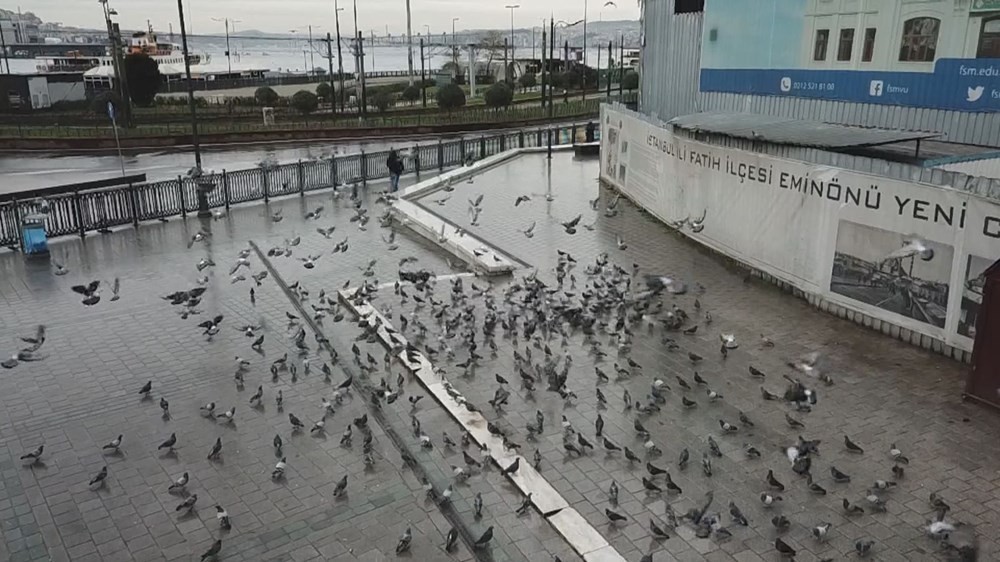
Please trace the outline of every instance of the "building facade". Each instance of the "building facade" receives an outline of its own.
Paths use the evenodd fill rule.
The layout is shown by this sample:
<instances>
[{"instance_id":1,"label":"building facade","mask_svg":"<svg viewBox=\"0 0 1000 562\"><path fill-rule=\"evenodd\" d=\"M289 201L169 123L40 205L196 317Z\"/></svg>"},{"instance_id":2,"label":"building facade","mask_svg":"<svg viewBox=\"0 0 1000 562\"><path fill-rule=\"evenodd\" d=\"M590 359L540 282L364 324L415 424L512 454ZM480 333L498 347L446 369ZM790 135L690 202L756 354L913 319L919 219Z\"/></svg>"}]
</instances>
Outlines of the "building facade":
<instances>
[{"instance_id":1,"label":"building facade","mask_svg":"<svg viewBox=\"0 0 1000 562\"><path fill-rule=\"evenodd\" d=\"M703 11L691 13L680 0L650 0L644 3L641 105L644 112L662 119L699 111L750 112L855 125L932 131L953 142L1000 147L1000 0L705 0Z\"/></svg>"}]
</instances>

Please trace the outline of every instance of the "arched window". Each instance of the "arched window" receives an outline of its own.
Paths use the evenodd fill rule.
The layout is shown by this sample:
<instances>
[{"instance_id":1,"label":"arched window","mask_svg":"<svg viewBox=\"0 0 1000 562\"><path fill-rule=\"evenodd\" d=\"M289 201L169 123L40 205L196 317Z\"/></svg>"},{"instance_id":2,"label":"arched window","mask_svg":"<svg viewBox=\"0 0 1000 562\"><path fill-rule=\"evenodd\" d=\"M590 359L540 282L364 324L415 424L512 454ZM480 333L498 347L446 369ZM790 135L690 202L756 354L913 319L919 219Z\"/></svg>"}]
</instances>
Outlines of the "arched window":
<instances>
[{"instance_id":1,"label":"arched window","mask_svg":"<svg viewBox=\"0 0 1000 562\"><path fill-rule=\"evenodd\" d=\"M903 31L900 50L899 61L908 62L931 62L935 61L936 48L940 27L940 20L932 17L917 17L905 21Z\"/></svg>"},{"instance_id":2,"label":"arched window","mask_svg":"<svg viewBox=\"0 0 1000 562\"><path fill-rule=\"evenodd\" d=\"M989 18L984 18L982 25L978 43L977 58L1000 58L1000 16Z\"/></svg>"}]
</instances>

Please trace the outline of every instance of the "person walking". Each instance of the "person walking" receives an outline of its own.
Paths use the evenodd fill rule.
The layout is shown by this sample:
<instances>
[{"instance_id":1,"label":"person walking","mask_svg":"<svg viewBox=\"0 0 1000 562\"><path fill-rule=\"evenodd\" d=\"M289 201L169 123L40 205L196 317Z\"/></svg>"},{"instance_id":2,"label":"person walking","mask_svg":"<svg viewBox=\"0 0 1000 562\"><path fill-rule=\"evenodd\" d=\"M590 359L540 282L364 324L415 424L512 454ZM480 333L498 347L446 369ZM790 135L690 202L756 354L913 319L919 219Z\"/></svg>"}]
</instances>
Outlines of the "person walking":
<instances>
[{"instance_id":1,"label":"person walking","mask_svg":"<svg viewBox=\"0 0 1000 562\"><path fill-rule=\"evenodd\" d=\"M401 175L404 169L404 165L397 152L393 149L391 149L386 164L390 174L390 192L394 192L398 191L400 175Z\"/></svg>"}]
</instances>

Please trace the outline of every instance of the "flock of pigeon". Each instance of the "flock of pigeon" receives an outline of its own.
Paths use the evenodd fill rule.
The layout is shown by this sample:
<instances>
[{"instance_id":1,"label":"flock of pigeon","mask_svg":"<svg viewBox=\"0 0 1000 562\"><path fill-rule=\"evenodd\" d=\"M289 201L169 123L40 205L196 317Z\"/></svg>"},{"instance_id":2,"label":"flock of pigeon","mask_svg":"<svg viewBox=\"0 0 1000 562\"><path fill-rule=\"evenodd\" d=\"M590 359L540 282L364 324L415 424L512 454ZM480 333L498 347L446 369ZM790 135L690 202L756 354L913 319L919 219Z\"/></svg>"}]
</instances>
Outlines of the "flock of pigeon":
<instances>
[{"instance_id":1,"label":"flock of pigeon","mask_svg":"<svg viewBox=\"0 0 1000 562\"><path fill-rule=\"evenodd\" d=\"M666 541L680 525L690 525L698 537L724 541L753 524L734 501L728 501L728 518L716 507L712 490L695 507L678 516L669 499L684 492L671 477L671 470L684 471L697 462L708 488L722 450L716 439L731 439L753 433L754 422L742 411L735 420L725 420L718 406L727 400L718 391L723 381L710 381L698 374L669 381L663 373L651 373L630 356L636 332L659 331L666 349L684 352L683 338L698 338L713 320L697 297L688 302L689 285L670 276L640 275L639 266L621 268L605 252L581 269L573 255L561 250L551 280L536 270L499 288L453 278L445 297L439 297L435 273L406 269L415 258L402 258L393 291L400 307L398 332L408 340L401 348L385 350L382 362L355 344L352 359L367 382L382 377L365 401L375 408L408 407L416 445L424 449L440 448L461 454L462 464L451 468L455 482L440 490L425 480L427 495L440 503L452 501L458 483L466 485L492 462L488 450L480 447L479 458L467 452L474 442L466 431L456 441L444 433L440 445L420 427L418 394L407 396L402 373L392 385L384 376L402 353L404 369L421 354L440 366L437 370L453 398L490 419L488 430L503 439L505 449L521 452L523 442L537 442L553 433L541 410L520 432L503 419L512 397L530 402L539 388L557 395L567 411L580 399L572 388L592 384L598 412L592 433L575 427L564 413L557 429L568 462L600 450L646 472L640 477L646 494L665 497L662 521L648 520L651 536ZM877 517L897 487L904 485L908 457L895 445L886 453L887 477L867 484L860 499L848 499L851 477L839 467L826 467L837 491L818 484L820 440L798 436L781 446L781 457L792 472L787 487L779 471L769 469L759 483L761 507L777 512L771 520L776 551L789 560L797 553L781 536L795 523L780 512L785 488L796 485L818 496L835 495L846 516ZM821 405L814 383L835 384L819 355L813 354L790 362L785 391L775 394L762 385L769 375L749 364L744 375L760 381L761 404L785 409L785 421L796 433L804 430L803 416ZM699 412L718 420L718 436L706 435L704 451L682 451L673 468L666 468L655 432L646 428L661 412L673 409ZM315 332L316 348L307 343L307 321L288 311L286 333L299 358L285 354L269 362L272 384L286 374L297 381L299 367L308 376L316 362L328 383L338 358L321 333ZM966 526L946 519L951 507L934 493L928 500L936 515L925 530L952 551L971 560L975 556L974 539L968 537ZM474 384L476 372L511 348L516 372L493 375L498 385L487 405L477 405L465 398L455 385ZM359 385L350 377L333 387L331 397L323 399L310 423L289 412L291 432L325 433L328 420ZM297 299L311 308L313 322L344 319L342 306L320 289L316 297L298 281L288 286ZM198 286L164 296L183 320L198 314L209 278L198 278ZM374 440L366 413L347 424L339 443L350 448L356 431L362 436L365 465L375 464ZM748 437L744 441L745 462L761 465L747 471L762 472L776 448ZM166 490L183 498L175 509L184 515L196 509L198 494L188 492L189 474L183 472ZM46 337L42 325L34 336L22 338L29 346L1 364L8 369L35 358ZM353 298L370 301L379 298L379 285L373 280L377 259L360 269L363 279ZM600 412L618 410L633 421L633 435L611 435ZM617 510L618 483L611 481L605 515L612 526L628 525L629 517ZM215 401L201 406L201 415L221 424L232 424L238 413L235 404L220 412ZM249 352L264 357L265 325L247 325L238 328L250 341ZM241 250L228 272L232 284L248 281L242 270L251 271L250 249ZM276 434L273 441L277 462L270 476L277 481L285 478L288 465L282 437ZM351 196L354 213L350 221L363 231L371 219L354 187ZM72 288L89 307L100 302L100 280ZM223 314L197 324L207 343L224 328ZM266 252L271 258L291 257L302 239L296 237ZM816 541L826 541L834 530L830 522L806 521ZM241 389L253 362L237 355L234 366L236 387ZM576 338L592 359L592 365L575 365L569 342ZM380 345L376 326L362 322L357 341ZM738 346L736 335L722 333L718 344L722 360ZM862 538L853 545L856 555L867 556L879 548L875 540ZM647 378L648 394L634 398L626 385ZM491 525L469 546L486 549L494 536ZM408 527L397 543L396 553L408 552L414 537ZM124 434L102 447L106 455L121 455ZM859 456L872 455L848 437L843 435L843 447ZM44 444L20 457L29 466L41 461ZM215 505L221 532L233 527L223 506ZM249 401L250 409L260 408L266 396L261 383ZM454 551L460 534L453 528L444 539L445 551ZM88 483L95 490L106 485L108 465ZM618 215L620 196L614 196L604 211L607 218ZM582 215L561 224L567 235L576 234ZM470 216L477 225L484 200L470 201ZM221 456L224 442L219 437L206 456L211 461ZM220 537L200 559L213 560L222 550ZM173 452L179 439L173 432L157 449ZM153 400L153 380L138 390L143 400ZM516 514L523 515L533 508L530 494L521 501ZM345 473L336 485L335 497L346 493L349 478ZM312 269L321 255L298 257L305 269ZM189 240L189 249L211 237L201 230ZM249 276L256 288L268 278L266 269ZM536 447L529 463L540 471L544 459ZM200 274L216 265L204 257L195 266ZM475 518L482 517L482 494L474 494ZM499 467L502 475L517 473L521 456L511 466ZM332 249L333 254L349 251L347 236ZM394 230L385 240L387 252L397 249ZM272 394L279 412L285 408L281 389ZM704 228L705 216L683 222L693 228ZM315 229L325 239L331 239L336 226ZM692 351L685 351L692 366L706 359ZM324 215L322 206L304 216L316 221ZM169 403L161 396L158 404L169 420ZM385 303L381 311L391 319L394 304ZM391 227L388 212L379 218L380 226ZM380 194L378 202L392 204L392 194ZM119 299L119 282L114 280L112 301ZM274 223L283 220L280 209L269 216ZM620 236L615 243L620 251L628 250ZM520 196L513 205L528 203L531 197ZM653 562L653 551L642 557L642 562ZM534 224L521 233L531 239ZM761 347L775 346L762 335ZM456 381L449 380L449 369L457 370ZM253 304L256 298L253 286L248 293ZM600 198L590 203L598 211ZM703 286L691 291L703 296ZM57 276L68 271L59 265Z\"/></svg>"}]
</instances>

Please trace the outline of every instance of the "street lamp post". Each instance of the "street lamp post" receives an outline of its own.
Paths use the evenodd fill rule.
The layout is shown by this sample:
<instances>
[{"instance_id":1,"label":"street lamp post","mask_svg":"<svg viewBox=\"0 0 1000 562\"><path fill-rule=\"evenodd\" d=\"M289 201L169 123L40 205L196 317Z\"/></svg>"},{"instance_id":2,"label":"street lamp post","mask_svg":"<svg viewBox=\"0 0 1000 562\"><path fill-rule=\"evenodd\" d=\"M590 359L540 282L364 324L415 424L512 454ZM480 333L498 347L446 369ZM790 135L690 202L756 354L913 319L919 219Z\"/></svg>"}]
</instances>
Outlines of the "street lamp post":
<instances>
[{"instance_id":1,"label":"street lamp post","mask_svg":"<svg viewBox=\"0 0 1000 562\"><path fill-rule=\"evenodd\" d=\"M407 29L406 27L407 39L408 65L409 86L413 86L414 82L413 45L412 36L412 24L410 0L406 0L406 13Z\"/></svg>"},{"instance_id":2,"label":"street lamp post","mask_svg":"<svg viewBox=\"0 0 1000 562\"><path fill-rule=\"evenodd\" d=\"M191 68L184 14L183 0L178 0L178 11L181 35L188 94L188 101L191 118L192 136L192 141L195 159L194 176L196 182L198 203L198 210L197 217L202 218L208 218L212 216L209 207L207 196L215 187L214 182L209 178L203 176L202 169L202 161L198 131L197 113L194 94L194 86L191 75Z\"/></svg>"},{"instance_id":3,"label":"street lamp post","mask_svg":"<svg viewBox=\"0 0 1000 562\"><path fill-rule=\"evenodd\" d=\"M231 20L228 18L214 18L213 16L212 21L220 22L224 22L225 26L226 42L226 54L228 66L228 73L231 78L232 72L230 38L230 23L234 24L234 32L235 30L235 23L240 23L240 20Z\"/></svg>"},{"instance_id":4,"label":"street lamp post","mask_svg":"<svg viewBox=\"0 0 1000 562\"><path fill-rule=\"evenodd\" d=\"M343 63L340 29L339 20L339 12L344 9L338 6L337 0L335 0L335 18L337 42L338 70L340 89L339 93L340 109L341 113L343 113L345 108L345 90Z\"/></svg>"},{"instance_id":5,"label":"street lamp post","mask_svg":"<svg viewBox=\"0 0 1000 562\"><path fill-rule=\"evenodd\" d=\"M584 102L586 99L587 75L587 34L588 0L584 0L583 38L582 40L583 46L583 70L581 78L582 92L582 98Z\"/></svg>"},{"instance_id":6,"label":"street lamp post","mask_svg":"<svg viewBox=\"0 0 1000 562\"><path fill-rule=\"evenodd\" d=\"M511 27L510 50L510 55L511 67L514 63L515 46L514 45L514 11L520 7L519 3L513 5L506 5L505 8L510 10L511 16ZM509 81L513 82L513 75L512 68L508 68L504 75L509 75Z\"/></svg>"},{"instance_id":7,"label":"street lamp post","mask_svg":"<svg viewBox=\"0 0 1000 562\"><path fill-rule=\"evenodd\" d=\"M461 19L458 17L452 17L452 37L453 67L453 71L455 74L456 79L458 75L457 50L455 31L455 23Z\"/></svg>"},{"instance_id":8,"label":"street lamp post","mask_svg":"<svg viewBox=\"0 0 1000 562\"><path fill-rule=\"evenodd\" d=\"M309 75L313 75L315 70L314 55L313 42L312 29L313 25L308 25L308 32L309 66Z\"/></svg>"}]
</instances>

